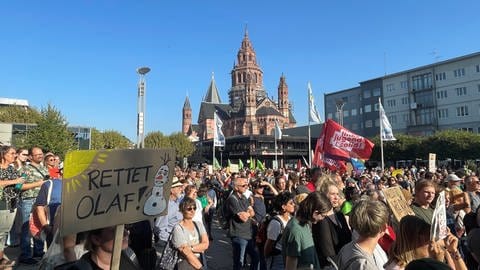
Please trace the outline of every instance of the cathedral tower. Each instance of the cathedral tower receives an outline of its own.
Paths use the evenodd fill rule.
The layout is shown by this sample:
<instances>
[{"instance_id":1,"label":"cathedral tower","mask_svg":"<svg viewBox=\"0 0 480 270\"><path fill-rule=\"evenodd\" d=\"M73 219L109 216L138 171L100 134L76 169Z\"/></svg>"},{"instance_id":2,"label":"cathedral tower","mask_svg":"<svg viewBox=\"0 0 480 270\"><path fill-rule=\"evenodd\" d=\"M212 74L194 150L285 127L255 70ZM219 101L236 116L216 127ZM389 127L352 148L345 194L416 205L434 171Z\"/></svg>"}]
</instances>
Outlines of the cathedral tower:
<instances>
[{"instance_id":1,"label":"cathedral tower","mask_svg":"<svg viewBox=\"0 0 480 270\"><path fill-rule=\"evenodd\" d=\"M189 99L187 94L183 107L182 112L182 130L183 134L188 136L190 134L188 134L190 130L192 123L192 111Z\"/></svg>"},{"instance_id":2,"label":"cathedral tower","mask_svg":"<svg viewBox=\"0 0 480 270\"><path fill-rule=\"evenodd\" d=\"M280 76L280 80L278 88L278 108L281 114L288 120L289 114L289 108L288 89L288 85L286 84L286 80L284 75Z\"/></svg>"},{"instance_id":3,"label":"cathedral tower","mask_svg":"<svg viewBox=\"0 0 480 270\"><path fill-rule=\"evenodd\" d=\"M235 111L238 111L241 107L246 105L245 93L248 83L255 97L265 97L266 95L263 86L263 72L257 63L256 54L250 41L248 35L248 31L246 30L239 50L237 54L236 65L235 62L231 74L232 86L229 92L229 100L230 104Z\"/></svg>"}]
</instances>

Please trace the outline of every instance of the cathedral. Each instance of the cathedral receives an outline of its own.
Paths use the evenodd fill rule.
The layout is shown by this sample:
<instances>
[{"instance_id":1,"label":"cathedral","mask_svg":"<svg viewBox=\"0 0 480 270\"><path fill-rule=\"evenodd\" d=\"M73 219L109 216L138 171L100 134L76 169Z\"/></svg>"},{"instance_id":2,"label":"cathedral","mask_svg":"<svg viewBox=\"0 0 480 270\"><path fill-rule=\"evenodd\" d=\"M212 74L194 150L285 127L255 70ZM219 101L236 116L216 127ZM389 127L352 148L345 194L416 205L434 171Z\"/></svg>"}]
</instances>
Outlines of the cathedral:
<instances>
[{"instance_id":1,"label":"cathedral","mask_svg":"<svg viewBox=\"0 0 480 270\"><path fill-rule=\"evenodd\" d=\"M188 95L185 100L182 112L182 132L193 141L205 141L213 138L214 122L215 111L223 123L222 130L226 137L254 135L274 135L275 121L277 121L282 129L295 127L296 121L293 115L288 95L288 87L283 73L279 80L277 101L269 98L263 84L263 72L257 62L256 54L248 35L246 30L231 73L231 87L228 93L229 103L222 103L213 75L206 93L201 103L197 124L192 124L192 111Z\"/></svg>"}]
</instances>

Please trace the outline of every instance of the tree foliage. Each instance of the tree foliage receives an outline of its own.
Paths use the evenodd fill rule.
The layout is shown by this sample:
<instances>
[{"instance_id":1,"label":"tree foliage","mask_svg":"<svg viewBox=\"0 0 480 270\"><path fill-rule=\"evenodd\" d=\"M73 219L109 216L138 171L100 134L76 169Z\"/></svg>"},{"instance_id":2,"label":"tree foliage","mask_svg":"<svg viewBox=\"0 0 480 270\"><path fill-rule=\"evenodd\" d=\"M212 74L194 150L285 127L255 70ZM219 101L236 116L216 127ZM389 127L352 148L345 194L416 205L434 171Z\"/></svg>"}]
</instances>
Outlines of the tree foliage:
<instances>
[{"instance_id":1,"label":"tree foliage","mask_svg":"<svg viewBox=\"0 0 480 270\"><path fill-rule=\"evenodd\" d=\"M0 122L15 123L38 123L42 117L40 113L36 109L28 107L14 106L5 106L0 108Z\"/></svg>"},{"instance_id":2,"label":"tree foliage","mask_svg":"<svg viewBox=\"0 0 480 270\"><path fill-rule=\"evenodd\" d=\"M150 132L146 135L144 139L145 147L148 148L152 148L156 149L161 148L172 147L172 146L168 137L166 137L163 133L159 131L154 131L156 132Z\"/></svg>"},{"instance_id":3,"label":"tree foliage","mask_svg":"<svg viewBox=\"0 0 480 270\"><path fill-rule=\"evenodd\" d=\"M180 132L178 132L170 135L169 137L171 144L176 150L176 155L178 159L185 157L192 155L192 154L195 150L194 144L189 140L187 136Z\"/></svg>"},{"instance_id":4,"label":"tree foliage","mask_svg":"<svg viewBox=\"0 0 480 270\"><path fill-rule=\"evenodd\" d=\"M145 147L150 148L154 148L156 149L161 148L174 147L176 150L176 157L179 159L184 157L189 156L194 152L195 148L193 144L188 139L185 135L180 132L174 133L166 137L161 131L154 131L156 132L151 132L147 134L144 140L145 144Z\"/></svg>"},{"instance_id":5,"label":"tree foliage","mask_svg":"<svg viewBox=\"0 0 480 270\"><path fill-rule=\"evenodd\" d=\"M449 158L463 160L472 160L480 158L480 134L477 134L464 131L452 130L446 130L440 131L429 137L424 137L396 134L397 141L389 141L383 142L384 154L385 161L414 160L418 158L423 160L428 159L428 153L437 153L437 160L444 160ZM371 140L376 144L372 153L371 160L381 160L381 150L379 137L377 136Z\"/></svg>"},{"instance_id":6,"label":"tree foliage","mask_svg":"<svg viewBox=\"0 0 480 270\"><path fill-rule=\"evenodd\" d=\"M96 130L92 130L92 149L98 150L103 149L126 149L131 148L131 142L124 136L120 132L112 130L108 130L103 132L98 132L100 131Z\"/></svg>"},{"instance_id":7,"label":"tree foliage","mask_svg":"<svg viewBox=\"0 0 480 270\"><path fill-rule=\"evenodd\" d=\"M27 147L38 146L42 148L46 151L49 151L64 157L67 151L75 149L75 141L73 135L67 128L67 122L60 112L53 106L49 104L47 108L43 108L40 113L40 118L38 119L37 126L28 132L23 143L19 142L18 143L17 147Z\"/></svg>"}]
</instances>

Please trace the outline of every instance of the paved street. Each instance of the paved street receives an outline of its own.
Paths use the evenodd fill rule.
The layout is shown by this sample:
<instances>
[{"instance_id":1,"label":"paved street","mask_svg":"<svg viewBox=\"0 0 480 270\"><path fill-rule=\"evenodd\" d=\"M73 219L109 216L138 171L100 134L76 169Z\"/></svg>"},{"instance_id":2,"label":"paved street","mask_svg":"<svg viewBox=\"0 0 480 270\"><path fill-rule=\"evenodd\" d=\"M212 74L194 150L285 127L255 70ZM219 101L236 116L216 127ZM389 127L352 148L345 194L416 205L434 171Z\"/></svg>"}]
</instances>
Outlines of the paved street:
<instances>
[{"instance_id":1,"label":"paved street","mask_svg":"<svg viewBox=\"0 0 480 270\"><path fill-rule=\"evenodd\" d=\"M208 270L226 270L232 268L232 257L231 244L229 238L226 237L226 231L222 230L219 226L218 222L214 221L212 229L213 239L214 239L210 244L209 249L206 254L208 263ZM18 247L16 248L6 248L5 253L8 258L17 258L20 251ZM34 265L32 266L20 264L12 269L25 270L30 270L37 269L38 265Z\"/></svg>"}]
</instances>

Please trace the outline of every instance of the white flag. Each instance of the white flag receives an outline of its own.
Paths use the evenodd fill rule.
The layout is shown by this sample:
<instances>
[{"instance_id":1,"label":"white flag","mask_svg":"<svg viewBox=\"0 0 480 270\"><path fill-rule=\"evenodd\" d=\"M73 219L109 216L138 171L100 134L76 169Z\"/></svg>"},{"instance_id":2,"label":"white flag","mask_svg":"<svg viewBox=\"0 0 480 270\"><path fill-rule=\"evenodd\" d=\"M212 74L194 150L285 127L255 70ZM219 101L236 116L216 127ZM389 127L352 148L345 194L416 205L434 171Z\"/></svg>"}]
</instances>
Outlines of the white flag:
<instances>
[{"instance_id":1,"label":"white flag","mask_svg":"<svg viewBox=\"0 0 480 270\"><path fill-rule=\"evenodd\" d=\"M281 129L277 120L275 120L275 139L276 139L280 140L282 137L282 133Z\"/></svg>"},{"instance_id":2,"label":"white flag","mask_svg":"<svg viewBox=\"0 0 480 270\"><path fill-rule=\"evenodd\" d=\"M309 81L307 86L308 90L309 100L309 109L310 107L309 116L309 122L312 122L321 123L321 120L315 104L314 102L314 98L313 96L311 86Z\"/></svg>"},{"instance_id":3,"label":"white flag","mask_svg":"<svg viewBox=\"0 0 480 270\"><path fill-rule=\"evenodd\" d=\"M214 146L225 146L225 139L224 135L222 131L223 122L221 120L218 116L216 112L214 114L214 120L215 124L214 131Z\"/></svg>"},{"instance_id":4,"label":"white flag","mask_svg":"<svg viewBox=\"0 0 480 270\"><path fill-rule=\"evenodd\" d=\"M445 195L445 191L439 192L439 194L434 211L431 224L430 240L435 241L446 238L448 234L447 222L446 213Z\"/></svg>"},{"instance_id":5,"label":"white flag","mask_svg":"<svg viewBox=\"0 0 480 270\"><path fill-rule=\"evenodd\" d=\"M384 141L392 141L396 140L396 139L393 134L392 127L386 115L382 105L380 101L379 104L379 109L381 125L381 139Z\"/></svg>"}]
</instances>

